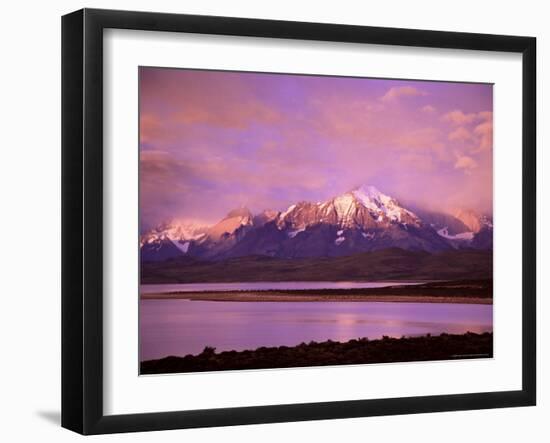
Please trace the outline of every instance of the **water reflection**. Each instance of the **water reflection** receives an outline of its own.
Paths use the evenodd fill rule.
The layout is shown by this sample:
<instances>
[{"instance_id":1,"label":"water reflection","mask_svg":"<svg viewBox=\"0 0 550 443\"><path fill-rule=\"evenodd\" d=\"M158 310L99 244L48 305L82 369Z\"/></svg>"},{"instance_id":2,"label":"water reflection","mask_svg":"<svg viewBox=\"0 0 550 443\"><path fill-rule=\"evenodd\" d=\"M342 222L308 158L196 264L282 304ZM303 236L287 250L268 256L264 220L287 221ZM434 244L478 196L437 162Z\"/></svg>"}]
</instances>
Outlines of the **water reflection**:
<instances>
[{"instance_id":1,"label":"water reflection","mask_svg":"<svg viewBox=\"0 0 550 443\"><path fill-rule=\"evenodd\" d=\"M205 346L213 346L219 351L253 349L263 346L295 345L302 342L331 340L346 341L353 338L366 337L373 339L386 335L395 337L430 334L492 331L492 305L431 303L337 302L265 302L258 303L174 300L140 300L140 356L142 360L160 358L169 355L199 354Z\"/></svg>"}]
</instances>

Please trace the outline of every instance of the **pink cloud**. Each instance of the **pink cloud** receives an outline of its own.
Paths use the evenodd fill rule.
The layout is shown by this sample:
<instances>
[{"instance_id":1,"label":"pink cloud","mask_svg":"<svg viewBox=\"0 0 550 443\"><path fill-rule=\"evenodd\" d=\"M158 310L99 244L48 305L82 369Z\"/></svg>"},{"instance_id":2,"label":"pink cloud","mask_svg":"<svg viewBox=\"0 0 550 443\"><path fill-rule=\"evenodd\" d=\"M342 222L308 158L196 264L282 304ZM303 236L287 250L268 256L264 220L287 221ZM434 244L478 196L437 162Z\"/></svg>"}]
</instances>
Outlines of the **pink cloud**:
<instances>
[{"instance_id":1,"label":"pink cloud","mask_svg":"<svg viewBox=\"0 0 550 443\"><path fill-rule=\"evenodd\" d=\"M443 121L449 122L455 125L462 125L472 123L477 117L477 113L470 113L466 114L459 110L453 110L453 111L446 113L442 118Z\"/></svg>"},{"instance_id":2,"label":"pink cloud","mask_svg":"<svg viewBox=\"0 0 550 443\"><path fill-rule=\"evenodd\" d=\"M454 165L454 168L460 170L464 170L465 173L469 173L474 169L478 168L478 163L471 157L465 155L457 154L456 157L456 161Z\"/></svg>"},{"instance_id":3,"label":"pink cloud","mask_svg":"<svg viewBox=\"0 0 550 443\"><path fill-rule=\"evenodd\" d=\"M387 102L393 101L403 96L422 96L427 95L426 92L420 90L412 86L400 86L398 87L393 87L388 90L381 98L382 101Z\"/></svg>"},{"instance_id":4,"label":"pink cloud","mask_svg":"<svg viewBox=\"0 0 550 443\"><path fill-rule=\"evenodd\" d=\"M153 141L160 135L161 131L161 123L159 118L155 115L151 113L142 113L140 116L140 143L149 143Z\"/></svg>"},{"instance_id":5,"label":"pink cloud","mask_svg":"<svg viewBox=\"0 0 550 443\"><path fill-rule=\"evenodd\" d=\"M493 117L493 112L491 111L482 111L477 114L477 115L479 119L487 121L492 121Z\"/></svg>"},{"instance_id":6,"label":"pink cloud","mask_svg":"<svg viewBox=\"0 0 550 443\"><path fill-rule=\"evenodd\" d=\"M480 139L478 147L477 146L477 151L484 151L491 150L493 146L493 124L491 120L486 122L482 123L475 127L474 132Z\"/></svg>"},{"instance_id":7,"label":"pink cloud","mask_svg":"<svg viewBox=\"0 0 550 443\"><path fill-rule=\"evenodd\" d=\"M470 140L472 136L471 132L464 127L461 126L449 134L448 139L451 141L458 141L462 142Z\"/></svg>"},{"instance_id":8,"label":"pink cloud","mask_svg":"<svg viewBox=\"0 0 550 443\"><path fill-rule=\"evenodd\" d=\"M437 110L436 109L434 106L430 105L426 105L421 108L420 108L422 112L427 113L433 113Z\"/></svg>"},{"instance_id":9,"label":"pink cloud","mask_svg":"<svg viewBox=\"0 0 550 443\"><path fill-rule=\"evenodd\" d=\"M381 145L388 142L388 134L393 134L392 127L396 122L383 118L382 105L365 100L358 100L353 97L344 96L336 97L330 94L324 94L316 101L311 103L312 114L293 127L291 132L301 134L305 131L303 126L312 128L332 140L340 142L345 138L355 142L369 142L375 145Z\"/></svg>"},{"instance_id":10,"label":"pink cloud","mask_svg":"<svg viewBox=\"0 0 550 443\"><path fill-rule=\"evenodd\" d=\"M470 154L478 154L478 153L491 150L493 145L493 128L492 117L493 115L491 111L484 111L466 114L459 110L455 110L444 115L441 120L450 122L454 125L461 125L448 134L449 141L463 143L463 148L467 150Z\"/></svg>"},{"instance_id":11,"label":"pink cloud","mask_svg":"<svg viewBox=\"0 0 550 443\"><path fill-rule=\"evenodd\" d=\"M227 128L235 128L244 129L253 123L274 124L280 121L282 117L280 113L266 106L261 102L253 100L249 100L230 107L226 106L211 107L207 108L202 104L195 103L185 105L184 110L173 115L173 121L189 125L196 124L205 123Z\"/></svg>"},{"instance_id":12,"label":"pink cloud","mask_svg":"<svg viewBox=\"0 0 550 443\"><path fill-rule=\"evenodd\" d=\"M431 155L411 152L407 152L400 156L400 160L406 167L413 168L419 171L428 172L433 171L435 167L435 163L433 158Z\"/></svg>"},{"instance_id":13,"label":"pink cloud","mask_svg":"<svg viewBox=\"0 0 550 443\"><path fill-rule=\"evenodd\" d=\"M405 133L397 138L397 143L403 148L419 151L431 151L437 153L442 157L445 146L440 140L441 138L441 131L436 128L428 127L426 128L422 128Z\"/></svg>"},{"instance_id":14,"label":"pink cloud","mask_svg":"<svg viewBox=\"0 0 550 443\"><path fill-rule=\"evenodd\" d=\"M245 204L255 211L270 208L279 210L298 200L320 201L362 183L373 183L390 194L424 203L433 201L444 202L453 198L468 206L488 206L491 201L491 150L475 152L479 148L489 146L489 126L491 103L490 87L465 84L260 74L144 68L140 75L141 198L144 218L148 221L176 215L203 220L217 220L235 205ZM458 110L469 123L455 126L441 119L440 114L452 109L473 112L475 119ZM464 143L449 139L449 135L463 126L473 137Z\"/></svg>"},{"instance_id":15,"label":"pink cloud","mask_svg":"<svg viewBox=\"0 0 550 443\"><path fill-rule=\"evenodd\" d=\"M488 111L478 113L478 116L483 122L476 126L474 130L475 135L477 136L479 140L476 152L481 152L488 151L492 150L493 146L493 112Z\"/></svg>"}]
</instances>

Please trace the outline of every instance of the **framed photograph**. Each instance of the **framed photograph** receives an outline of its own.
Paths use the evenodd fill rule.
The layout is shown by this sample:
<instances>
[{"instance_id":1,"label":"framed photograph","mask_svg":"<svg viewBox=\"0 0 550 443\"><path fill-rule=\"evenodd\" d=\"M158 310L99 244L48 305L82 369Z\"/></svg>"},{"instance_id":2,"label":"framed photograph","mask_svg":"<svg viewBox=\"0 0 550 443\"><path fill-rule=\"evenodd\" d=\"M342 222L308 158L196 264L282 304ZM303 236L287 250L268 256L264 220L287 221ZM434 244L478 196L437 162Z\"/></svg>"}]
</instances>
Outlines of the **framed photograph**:
<instances>
[{"instance_id":1,"label":"framed photograph","mask_svg":"<svg viewBox=\"0 0 550 443\"><path fill-rule=\"evenodd\" d=\"M536 38L234 18L84 9L62 17L62 242L62 426L83 434L93 434L523 406L536 404L535 269L536 248L535 113Z\"/></svg>"}]
</instances>

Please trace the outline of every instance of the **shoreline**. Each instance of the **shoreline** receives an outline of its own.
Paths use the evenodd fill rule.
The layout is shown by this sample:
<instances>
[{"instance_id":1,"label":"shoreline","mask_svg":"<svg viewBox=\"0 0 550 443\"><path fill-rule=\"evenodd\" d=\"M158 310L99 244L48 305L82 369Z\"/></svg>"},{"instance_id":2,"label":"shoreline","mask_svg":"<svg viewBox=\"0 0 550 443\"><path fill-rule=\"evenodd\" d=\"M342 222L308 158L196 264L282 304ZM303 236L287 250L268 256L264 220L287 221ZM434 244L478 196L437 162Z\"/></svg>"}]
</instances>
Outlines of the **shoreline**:
<instances>
[{"instance_id":1,"label":"shoreline","mask_svg":"<svg viewBox=\"0 0 550 443\"><path fill-rule=\"evenodd\" d=\"M186 292L152 294L141 294L141 300L178 300L201 301L230 302L349 302L380 302L403 303L446 303L469 304L493 304L492 298L484 297L471 297L467 296L457 297L450 296L416 295L363 295L359 294L339 295L299 295L289 294L282 291L275 293L261 294L261 291L243 291L241 292L202 292L198 293Z\"/></svg>"},{"instance_id":2,"label":"shoreline","mask_svg":"<svg viewBox=\"0 0 550 443\"><path fill-rule=\"evenodd\" d=\"M215 348L206 346L200 355L170 356L159 359L140 361L140 375L176 373L205 372L231 370L264 369L306 367L428 361L486 358L493 358L493 332L477 333L467 332L463 334L447 334L394 338L385 336L380 339L370 340L366 338L353 339L345 342L331 341L302 343L294 346L262 347L252 350L216 352Z\"/></svg>"},{"instance_id":3,"label":"shoreline","mask_svg":"<svg viewBox=\"0 0 550 443\"><path fill-rule=\"evenodd\" d=\"M160 293L143 293L139 295L141 300L181 299L203 301L263 302L353 302L436 303L487 304L493 304L492 289L492 280L463 280L457 281L432 282L413 285L397 285L375 288L296 289L282 290L278 289L260 290L235 290L179 291Z\"/></svg>"}]
</instances>

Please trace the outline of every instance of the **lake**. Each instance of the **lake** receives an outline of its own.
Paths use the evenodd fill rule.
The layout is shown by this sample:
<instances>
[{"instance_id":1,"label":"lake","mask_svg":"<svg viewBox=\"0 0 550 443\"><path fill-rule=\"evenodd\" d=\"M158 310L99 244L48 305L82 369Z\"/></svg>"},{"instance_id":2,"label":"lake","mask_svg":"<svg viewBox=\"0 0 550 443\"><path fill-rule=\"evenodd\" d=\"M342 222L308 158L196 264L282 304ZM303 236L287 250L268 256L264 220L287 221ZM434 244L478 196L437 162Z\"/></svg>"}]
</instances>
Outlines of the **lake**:
<instances>
[{"instance_id":1,"label":"lake","mask_svg":"<svg viewBox=\"0 0 550 443\"><path fill-rule=\"evenodd\" d=\"M291 346L310 341L346 341L354 338L365 337L375 339L386 335L395 337L446 333L464 333L468 331L479 333L492 331L493 317L492 305L469 304L364 302L237 302L193 301L182 299L140 300L140 360L161 358L170 355L183 356L189 354L198 354L207 346L215 347L217 351L253 349L263 346Z\"/></svg>"},{"instance_id":2,"label":"lake","mask_svg":"<svg viewBox=\"0 0 550 443\"><path fill-rule=\"evenodd\" d=\"M226 283L195 283L173 284L146 284L140 285L140 291L142 294L180 292L222 291L249 290L297 290L320 289L354 289L375 288L398 285L414 285L418 282L353 282L339 281L335 282L317 281L312 281L282 282L248 282Z\"/></svg>"}]
</instances>

